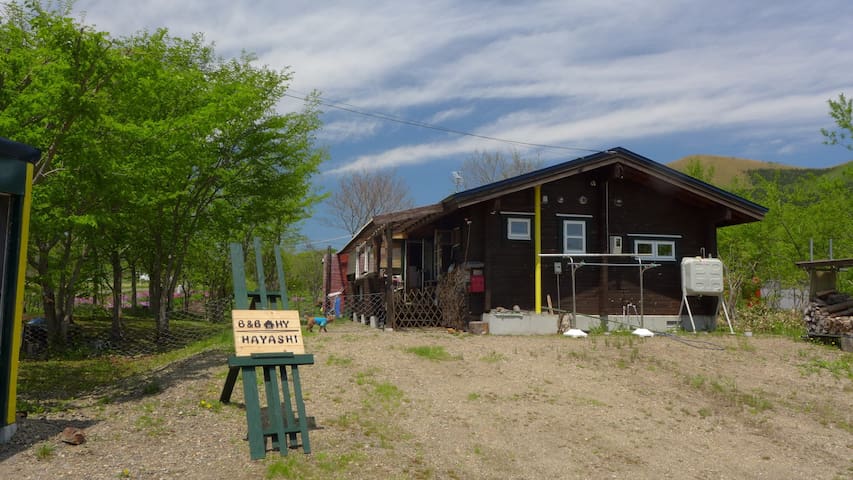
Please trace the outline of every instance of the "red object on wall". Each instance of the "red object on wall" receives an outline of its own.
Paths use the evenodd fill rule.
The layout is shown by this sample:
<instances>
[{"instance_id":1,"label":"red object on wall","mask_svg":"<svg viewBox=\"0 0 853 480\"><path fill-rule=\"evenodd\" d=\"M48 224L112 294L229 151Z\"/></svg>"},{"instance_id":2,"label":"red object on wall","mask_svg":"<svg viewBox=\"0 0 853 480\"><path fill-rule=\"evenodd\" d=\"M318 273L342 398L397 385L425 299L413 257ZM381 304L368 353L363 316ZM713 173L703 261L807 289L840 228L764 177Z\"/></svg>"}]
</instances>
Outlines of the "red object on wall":
<instances>
[{"instance_id":1,"label":"red object on wall","mask_svg":"<svg viewBox=\"0 0 853 480\"><path fill-rule=\"evenodd\" d=\"M485 284L483 275L473 275L470 277L469 292L474 293L480 293L484 292L484 288Z\"/></svg>"}]
</instances>

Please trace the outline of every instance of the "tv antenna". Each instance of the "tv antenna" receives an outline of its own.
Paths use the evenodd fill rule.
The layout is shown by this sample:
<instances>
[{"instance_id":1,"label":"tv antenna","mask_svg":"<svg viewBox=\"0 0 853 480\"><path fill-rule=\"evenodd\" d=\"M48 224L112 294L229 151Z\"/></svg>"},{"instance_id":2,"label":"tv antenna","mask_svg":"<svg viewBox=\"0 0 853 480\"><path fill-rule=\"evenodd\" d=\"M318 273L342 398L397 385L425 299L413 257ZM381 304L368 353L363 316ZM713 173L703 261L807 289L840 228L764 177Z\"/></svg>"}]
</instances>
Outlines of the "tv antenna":
<instances>
[{"instance_id":1,"label":"tv antenna","mask_svg":"<svg viewBox=\"0 0 853 480\"><path fill-rule=\"evenodd\" d=\"M452 171L451 174L455 184L455 191L458 193L463 182L463 177L460 171Z\"/></svg>"}]
</instances>

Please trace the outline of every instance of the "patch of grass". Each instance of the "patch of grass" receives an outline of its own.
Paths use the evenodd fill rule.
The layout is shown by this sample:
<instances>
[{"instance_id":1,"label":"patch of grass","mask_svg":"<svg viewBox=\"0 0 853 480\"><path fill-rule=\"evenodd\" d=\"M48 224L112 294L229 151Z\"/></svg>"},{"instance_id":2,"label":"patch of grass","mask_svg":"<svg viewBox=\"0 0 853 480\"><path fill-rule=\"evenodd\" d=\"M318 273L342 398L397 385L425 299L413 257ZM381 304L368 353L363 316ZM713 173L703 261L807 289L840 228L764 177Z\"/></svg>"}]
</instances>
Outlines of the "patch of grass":
<instances>
[{"instance_id":1,"label":"patch of grass","mask_svg":"<svg viewBox=\"0 0 853 480\"><path fill-rule=\"evenodd\" d=\"M345 453L337 455L333 455L323 452L316 454L316 464L322 474L321 478L327 478L332 474L342 473L348 470L352 466L357 463L366 460L367 456L360 452Z\"/></svg>"},{"instance_id":2,"label":"patch of grass","mask_svg":"<svg viewBox=\"0 0 853 480\"><path fill-rule=\"evenodd\" d=\"M393 418L405 399L404 392L395 385L389 382L380 382L376 380L374 375L377 370L373 369L356 374L356 384L363 387L364 397L358 410L343 413L329 423L351 431L376 439L380 448L392 449L395 443L407 436L393 422L389 422L389 418Z\"/></svg>"},{"instance_id":3,"label":"patch of grass","mask_svg":"<svg viewBox=\"0 0 853 480\"><path fill-rule=\"evenodd\" d=\"M143 387L142 392L145 395L154 395L160 393L162 389L161 385L155 380L148 383Z\"/></svg>"},{"instance_id":4,"label":"patch of grass","mask_svg":"<svg viewBox=\"0 0 853 480\"><path fill-rule=\"evenodd\" d=\"M504 355L495 351L493 351L488 354L480 357L480 361L488 363L496 363L507 360L507 357Z\"/></svg>"},{"instance_id":5,"label":"patch of grass","mask_svg":"<svg viewBox=\"0 0 853 480\"><path fill-rule=\"evenodd\" d=\"M222 409L222 403L217 400L212 402L202 399L198 405L200 408L215 412L220 412Z\"/></svg>"},{"instance_id":6,"label":"patch of grass","mask_svg":"<svg viewBox=\"0 0 853 480\"><path fill-rule=\"evenodd\" d=\"M737 337L738 350L748 352L756 352L756 347L750 343L749 338L742 336Z\"/></svg>"},{"instance_id":7,"label":"patch of grass","mask_svg":"<svg viewBox=\"0 0 853 480\"><path fill-rule=\"evenodd\" d=\"M777 310L769 307L763 303L759 303L750 307L739 309L738 314L738 321L740 329L757 333L780 335L792 338L800 338L805 332L805 327L803 322L801 313L793 311ZM723 329L723 324L718 326Z\"/></svg>"},{"instance_id":8,"label":"patch of grass","mask_svg":"<svg viewBox=\"0 0 853 480\"><path fill-rule=\"evenodd\" d=\"M853 379L853 354L844 354L833 360L828 360L813 358L807 363L800 366L801 370L805 373L810 374L817 373L823 371L827 371L838 378L844 378Z\"/></svg>"},{"instance_id":9,"label":"patch of grass","mask_svg":"<svg viewBox=\"0 0 853 480\"><path fill-rule=\"evenodd\" d=\"M56 449L55 445L51 443L46 442L39 445L35 450L35 455L38 460L47 460L51 458L54 454Z\"/></svg>"},{"instance_id":10,"label":"patch of grass","mask_svg":"<svg viewBox=\"0 0 853 480\"><path fill-rule=\"evenodd\" d=\"M374 385L374 389L369 400L377 403L390 412L401 404L404 396L403 392L399 388L392 384L387 382L383 382Z\"/></svg>"},{"instance_id":11,"label":"patch of grass","mask_svg":"<svg viewBox=\"0 0 853 480\"><path fill-rule=\"evenodd\" d=\"M759 390L750 393L741 391L736 385L733 379L719 378L710 380L701 375L695 375L687 378L688 384L695 388L708 392L729 405L735 407L749 407L753 413L759 413L773 408L772 404L763 391Z\"/></svg>"},{"instance_id":12,"label":"patch of grass","mask_svg":"<svg viewBox=\"0 0 853 480\"><path fill-rule=\"evenodd\" d=\"M607 407L608 405L601 401L594 398L586 397L581 397L577 396L573 398L578 404L595 407Z\"/></svg>"},{"instance_id":13,"label":"patch of grass","mask_svg":"<svg viewBox=\"0 0 853 480\"><path fill-rule=\"evenodd\" d=\"M51 398L69 399L111 388L125 380L141 376L180 360L186 359L204 351L212 350L233 351L233 338L229 324L227 329L219 324L213 327L222 331L209 337L181 348L164 353L135 358L114 356L81 359L49 360L40 361L32 360L25 360L20 363L18 390L20 396L23 401L36 399ZM150 330L150 320L145 327ZM146 388L155 388L146 384ZM175 328L180 326L176 321Z\"/></svg>"},{"instance_id":14,"label":"patch of grass","mask_svg":"<svg viewBox=\"0 0 853 480\"><path fill-rule=\"evenodd\" d=\"M142 405L142 408L145 413L138 418L134 423L134 425L138 430L143 431L149 436L158 436L165 433L165 420L157 415L157 404L153 402L147 402Z\"/></svg>"},{"instance_id":15,"label":"patch of grass","mask_svg":"<svg viewBox=\"0 0 853 480\"><path fill-rule=\"evenodd\" d=\"M710 409L706 407L705 407L698 409L698 413L701 418L705 418L711 415L712 413Z\"/></svg>"},{"instance_id":16,"label":"patch of grass","mask_svg":"<svg viewBox=\"0 0 853 480\"><path fill-rule=\"evenodd\" d=\"M481 396L480 394L475 392L472 392L467 395L467 400L470 401L474 401L479 400Z\"/></svg>"},{"instance_id":17,"label":"patch of grass","mask_svg":"<svg viewBox=\"0 0 853 480\"><path fill-rule=\"evenodd\" d=\"M696 388L702 388L705 384L707 380L703 375L696 374L688 378L688 382L691 387Z\"/></svg>"},{"instance_id":18,"label":"patch of grass","mask_svg":"<svg viewBox=\"0 0 853 480\"><path fill-rule=\"evenodd\" d=\"M372 379L376 373L377 369L373 368L365 371L357 372L355 376L355 381L357 385L364 385L370 383L372 383Z\"/></svg>"},{"instance_id":19,"label":"patch of grass","mask_svg":"<svg viewBox=\"0 0 853 480\"><path fill-rule=\"evenodd\" d=\"M307 464L298 456L294 455L290 455L285 458L280 458L276 460L267 467L265 475L265 479L272 479L281 478L288 479L305 478L309 471Z\"/></svg>"},{"instance_id":20,"label":"patch of grass","mask_svg":"<svg viewBox=\"0 0 853 480\"><path fill-rule=\"evenodd\" d=\"M290 455L286 457L277 459L268 465L265 474L265 479L304 479L309 480L316 479L337 478L346 473L360 461L364 461L368 457L360 452L354 452L335 455L323 452L308 456Z\"/></svg>"},{"instance_id":21,"label":"patch of grass","mask_svg":"<svg viewBox=\"0 0 853 480\"><path fill-rule=\"evenodd\" d=\"M412 353L420 357L434 361L461 360L462 356L453 356L447 352L443 346L419 346L415 347L410 347L406 349L407 352Z\"/></svg>"},{"instance_id":22,"label":"patch of grass","mask_svg":"<svg viewBox=\"0 0 853 480\"><path fill-rule=\"evenodd\" d=\"M350 366L353 361L351 358L341 357L332 354L327 358L326 365L333 366Z\"/></svg>"}]
</instances>

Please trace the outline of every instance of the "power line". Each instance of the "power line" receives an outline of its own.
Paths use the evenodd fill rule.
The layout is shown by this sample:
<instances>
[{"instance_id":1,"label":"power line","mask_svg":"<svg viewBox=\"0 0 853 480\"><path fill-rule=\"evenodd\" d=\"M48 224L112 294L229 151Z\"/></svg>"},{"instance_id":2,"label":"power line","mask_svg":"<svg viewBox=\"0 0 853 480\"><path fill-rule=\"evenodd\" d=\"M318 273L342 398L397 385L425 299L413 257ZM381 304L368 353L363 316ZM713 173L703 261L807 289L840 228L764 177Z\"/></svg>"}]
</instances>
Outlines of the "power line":
<instances>
[{"instance_id":1,"label":"power line","mask_svg":"<svg viewBox=\"0 0 853 480\"><path fill-rule=\"evenodd\" d=\"M331 102L318 98L318 103L325 106L336 109L360 115L422 128L430 129L442 132L500 142L522 146L573 151L581 151L598 153L603 150L581 147L542 144L509 139L478 134L413 120L382 113L372 112L362 110L353 105L342 102ZM284 96L305 101L303 97L285 93Z\"/></svg>"}]
</instances>

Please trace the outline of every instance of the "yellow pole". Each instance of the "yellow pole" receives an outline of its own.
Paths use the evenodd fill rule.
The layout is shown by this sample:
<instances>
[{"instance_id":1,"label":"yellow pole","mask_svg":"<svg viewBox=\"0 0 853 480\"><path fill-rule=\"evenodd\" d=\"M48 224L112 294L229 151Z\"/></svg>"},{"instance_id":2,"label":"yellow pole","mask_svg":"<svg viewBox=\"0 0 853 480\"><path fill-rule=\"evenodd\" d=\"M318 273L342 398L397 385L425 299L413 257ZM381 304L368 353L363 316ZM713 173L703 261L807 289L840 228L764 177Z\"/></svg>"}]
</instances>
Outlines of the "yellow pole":
<instances>
[{"instance_id":1,"label":"yellow pole","mask_svg":"<svg viewBox=\"0 0 853 480\"><path fill-rule=\"evenodd\" d=\"M534 304L536 313L541 313L542 309L542 290L541 259L540 255L541 251L541 186L537 184L534 188L534 247L535 253L534 266L535 300Z\"/></svg>"},{"instance_id":2,"label":"yellow pole","mask_svg":"<svg viewBox=\"0 0 853 480\"><path fill-rule=\"evenodd\" d=\"M15 302L15 308L13 317L12 340L12 354L10 360L9 396L8 409L6 413L7 426L16 422L16 406L17 384L19 361L19 355L22 339L24 295L27 258L28 234L32 196L33 165L28 163L26 167L26 179L21 216L21 228L19 244L18 266Z\"/></svg>"}]
</instances>

